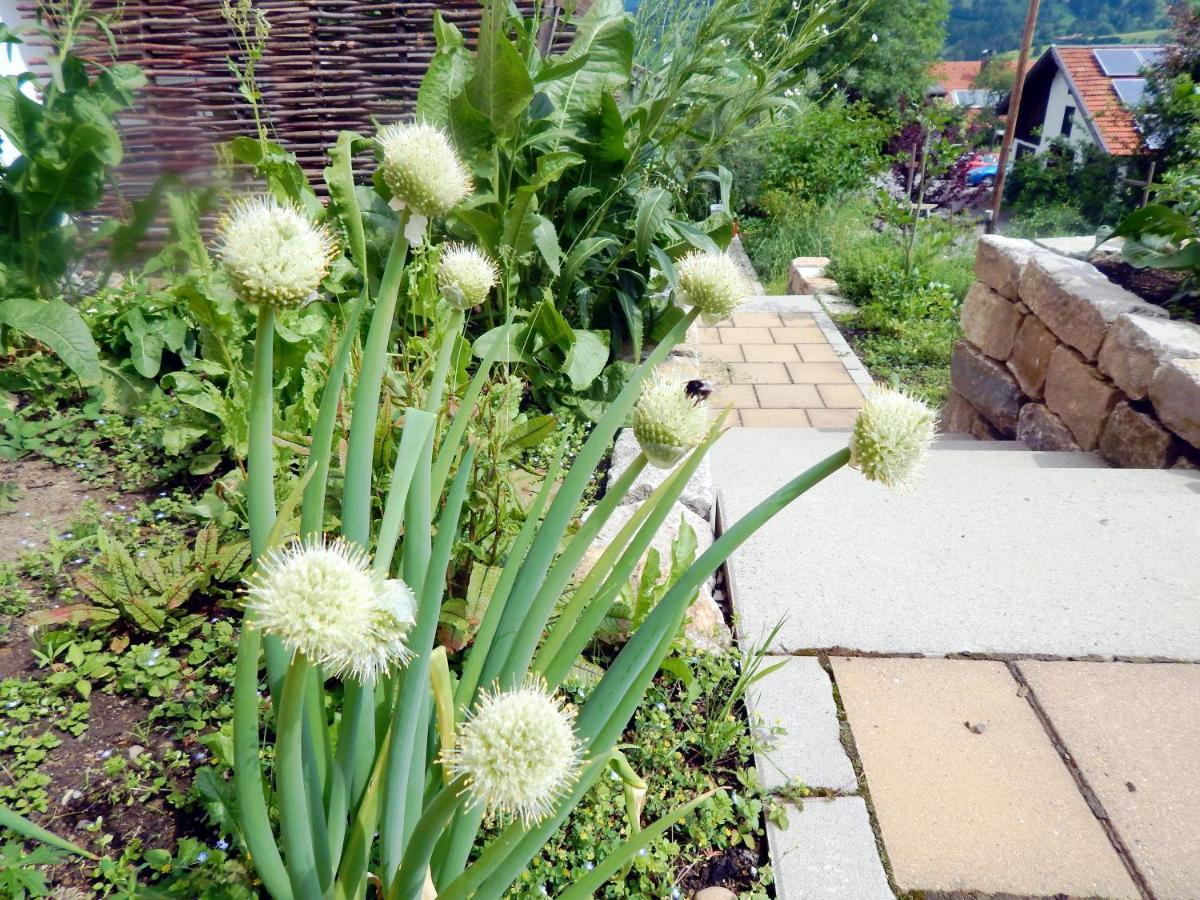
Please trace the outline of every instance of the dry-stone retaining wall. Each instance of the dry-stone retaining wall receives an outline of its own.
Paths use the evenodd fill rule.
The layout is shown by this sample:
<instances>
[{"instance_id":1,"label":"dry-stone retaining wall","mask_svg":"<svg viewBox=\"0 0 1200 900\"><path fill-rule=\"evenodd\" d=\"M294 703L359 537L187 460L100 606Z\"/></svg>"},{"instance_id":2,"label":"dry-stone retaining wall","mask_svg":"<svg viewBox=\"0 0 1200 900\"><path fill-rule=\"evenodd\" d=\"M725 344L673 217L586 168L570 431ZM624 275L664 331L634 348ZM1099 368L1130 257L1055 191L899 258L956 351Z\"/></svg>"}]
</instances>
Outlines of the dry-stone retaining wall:
<instances>
[{"instance_id":1,"label":"dry-stone retaining wall","mask_svg":"<svg viewBox=\"0 0 1200 900\"><path fill-rule=\"evenodd\" d=\"M980 439L1019 439L1035 450L1097 450L1112 464L1124 467L1194 467L1200 464L1200 326L1168 319L1164 311L1114 284L1087 261L1062 255L1028 241L988 235L979 242L975 266L978 279L965 298L960 318L964 337L955 347L952 359L952 391L943 415L943 430L968 433Z\"/></svg>"}]
</instances>

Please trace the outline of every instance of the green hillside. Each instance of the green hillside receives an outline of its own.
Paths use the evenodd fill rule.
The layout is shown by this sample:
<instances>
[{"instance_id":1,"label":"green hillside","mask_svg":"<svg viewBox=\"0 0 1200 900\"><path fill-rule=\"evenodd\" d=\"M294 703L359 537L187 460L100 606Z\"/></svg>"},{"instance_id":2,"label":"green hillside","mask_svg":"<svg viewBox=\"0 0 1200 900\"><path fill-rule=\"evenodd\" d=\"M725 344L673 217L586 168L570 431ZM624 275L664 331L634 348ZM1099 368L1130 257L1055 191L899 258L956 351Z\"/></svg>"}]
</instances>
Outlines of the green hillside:
<instances>
[{"instance_id":1,"label":"green hillside","mask_svg":"<svg viewBox=\"0 0 1200 900\"><path fill-rule=\"evenodd\" d=\"M1035 43L1092 43L1154 40L1158 30L1166 26L1165 0L1043 0ZM949 59L976 59L986 50L1001 52L1017 49L1028 5L1027 0L952 0L943 57Z\"/></svg>"}]
</instances>

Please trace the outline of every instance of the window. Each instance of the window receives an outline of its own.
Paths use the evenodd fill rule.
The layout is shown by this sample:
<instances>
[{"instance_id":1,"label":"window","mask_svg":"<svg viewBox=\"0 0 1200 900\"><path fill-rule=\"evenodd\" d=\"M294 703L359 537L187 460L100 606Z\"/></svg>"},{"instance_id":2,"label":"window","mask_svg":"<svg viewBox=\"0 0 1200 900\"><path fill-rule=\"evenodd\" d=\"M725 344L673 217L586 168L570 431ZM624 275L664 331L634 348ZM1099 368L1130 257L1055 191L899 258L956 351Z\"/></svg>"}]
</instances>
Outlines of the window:
<instances>
[{"instance_id":1,"label":"window","mask_svg":"<svg viewBox=\"0 0 1200 900\"><path fill-rule=\"evenodd\" d=\"M1060 131L1060 136L1065 139L1070 138L1072 130L1075 107L1071 106L1067 106L1064 110Z\"/></svg>"}]
</instances>

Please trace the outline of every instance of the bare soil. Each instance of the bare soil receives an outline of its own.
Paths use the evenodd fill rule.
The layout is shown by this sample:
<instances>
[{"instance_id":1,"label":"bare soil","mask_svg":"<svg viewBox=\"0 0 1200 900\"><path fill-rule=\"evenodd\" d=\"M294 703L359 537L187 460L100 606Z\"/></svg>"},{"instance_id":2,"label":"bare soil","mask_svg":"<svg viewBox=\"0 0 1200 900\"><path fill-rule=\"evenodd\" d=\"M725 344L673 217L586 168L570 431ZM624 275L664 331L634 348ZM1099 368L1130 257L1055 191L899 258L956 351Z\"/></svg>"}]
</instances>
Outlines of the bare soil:
<instances>
[{"instance_id":1,"label":"bare soil","mask_svg":"<svg viewBox=\"0 0 1200 900\"><path fill-rule=\"evenodd\" d=\"M47 545L49 532L59 533L69 525L84 500L96 492L95 486L78 479L70 469L57 466L41 458L30 456L14 461L0 460L0 481L16 482L23 490L15 502L16 510L0 515L0 562L13 562L26 552Z\"/></svg>"}]
</instances>

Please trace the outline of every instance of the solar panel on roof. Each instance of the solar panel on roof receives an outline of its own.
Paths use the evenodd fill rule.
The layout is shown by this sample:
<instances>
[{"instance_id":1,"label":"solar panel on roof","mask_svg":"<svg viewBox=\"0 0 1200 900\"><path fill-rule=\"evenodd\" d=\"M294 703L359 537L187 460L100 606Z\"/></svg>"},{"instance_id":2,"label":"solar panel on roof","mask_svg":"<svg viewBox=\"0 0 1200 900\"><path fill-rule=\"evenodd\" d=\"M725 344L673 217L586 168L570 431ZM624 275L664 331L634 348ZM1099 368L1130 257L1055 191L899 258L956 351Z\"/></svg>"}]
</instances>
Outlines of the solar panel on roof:
<instances>
[{"instance_id":1,"label":"solar panel on roof","mask_svg":"<svg viewBox=\"0 0 1200 900\"><path fill-rule=\"evenodd\" d=\"M1141 101L1144 95L1146 87L1146 78L1120 78L1113 80L1112 84L1122 102L1128 106L1137 106Z\"/></svg>"},{"instance_id":2,"label":"solar panel on roof","mask_svg":"<svg viewBox=\"0 0 1200 900\"><path fill-rule=\"evenodd\" d=\"M1138 51L1145 66L1150 67L1157 65L1162 59L1165 51L1161 48L1146 48Z\"/></svg>"},{"instance_id":3,"label":"solar panel on roof","mask_svg":"<svg viewBox=\"0 0 1200 900\"><path fill-rule=\"evenodd\" d=\"M1136 50L1120 49L1105 49L1093 51L1095 57L1105 75L1112 77L1134 76L1138 75L1144 65L1142 59Z\"/></svg>"}]
</instances>

